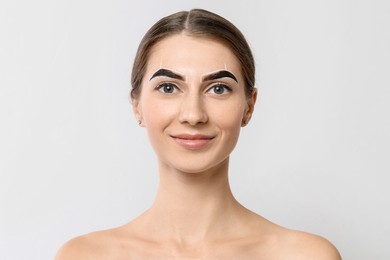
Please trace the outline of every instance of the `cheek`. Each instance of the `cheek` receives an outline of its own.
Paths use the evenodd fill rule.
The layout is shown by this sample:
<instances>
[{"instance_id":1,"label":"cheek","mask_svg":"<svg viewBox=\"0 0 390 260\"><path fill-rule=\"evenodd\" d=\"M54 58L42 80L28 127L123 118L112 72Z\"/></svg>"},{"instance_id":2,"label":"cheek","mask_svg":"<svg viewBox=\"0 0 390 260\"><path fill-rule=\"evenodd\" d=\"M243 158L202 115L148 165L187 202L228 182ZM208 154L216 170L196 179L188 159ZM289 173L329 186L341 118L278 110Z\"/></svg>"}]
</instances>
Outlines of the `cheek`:
<instances>
[{"instance_id":1,"label":"cheek","mask_svg":"<svg viewBox=\"0 0 390 260\"><path fill-rule=\"evenodd\" d=\"M237 98L237 99L227 102L222 105L219 105L210 111L213 111L214 116L220 119L221 123L232 126L232 127L237 125L237 123L240 127L243 116L245 108L245 104L242 100Z\"/></svg>"},{"instance_id":2,"label":"cheek","mask_svg":"<svg viewBox=\"0 0 390 260\"><path fill-rule=\"evenodd\" d=\"M171 117L172 117L173 113L173 109L169 105L165 104L157 99L152 96L154 95L147 95L150 93L146 94L145 94L142 100L142 114L145 121L146 127L150 126L159 125Z\"/></svg>"},{"instance_id":3,"label":"cheek","mask_svg":"<svg viewBox=\"0 0 390 260\"><path fill-rule=\"evenodd\" d=\"M152 143L158 142L161 137L161 135L164 131L172 122L177 116L177 108L173 103L167 104L167 102L162 102L155 99L149 98L145 98L143 101L142 112L145 126L148 133L150 139Z\"/></svg>"},{"instance_id":4,"label":"cheek","mask_svg":"<svg viewBox=\"0 0 390 260\"><path fill-rule=\"evenodd\" d=\"M240 131L245 107L242 102L235 102L232 104L228 104L225 106L213 110L213 114L212 116L213 120L219 127L224 134L229 136L229 138L237 139Z\"/></svg>"}]
</instances>

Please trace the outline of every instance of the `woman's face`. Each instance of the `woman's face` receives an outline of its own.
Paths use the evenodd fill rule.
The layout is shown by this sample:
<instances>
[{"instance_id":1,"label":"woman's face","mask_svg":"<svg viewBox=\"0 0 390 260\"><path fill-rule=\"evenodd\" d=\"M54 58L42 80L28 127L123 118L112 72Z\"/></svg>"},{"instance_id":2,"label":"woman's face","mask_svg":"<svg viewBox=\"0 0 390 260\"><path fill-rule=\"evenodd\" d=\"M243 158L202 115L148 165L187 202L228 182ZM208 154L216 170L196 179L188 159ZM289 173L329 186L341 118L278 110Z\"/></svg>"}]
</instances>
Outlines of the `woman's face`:
<instances>
[{"instance_id":1,"label":"woman's face","mask_svg":"<svg viewBox=\"0 0 390 260\"><path fill-rule=\"evenodd\" d=\"M133 102L133 108L136 115L141 121L141 125L146 127L151 143L161 164L170 169L174 169L186 172L202 172L216 167L228 159L237 142L241 126L245 120L249 119L256 97L256 92L250 99L245 95L244 82L239 61L229 49L219 42L205 38L187 36L183 34L168 37L155 45L151 51L145 75L142 82L140 97Z\"/></svg>"}]
</instances>

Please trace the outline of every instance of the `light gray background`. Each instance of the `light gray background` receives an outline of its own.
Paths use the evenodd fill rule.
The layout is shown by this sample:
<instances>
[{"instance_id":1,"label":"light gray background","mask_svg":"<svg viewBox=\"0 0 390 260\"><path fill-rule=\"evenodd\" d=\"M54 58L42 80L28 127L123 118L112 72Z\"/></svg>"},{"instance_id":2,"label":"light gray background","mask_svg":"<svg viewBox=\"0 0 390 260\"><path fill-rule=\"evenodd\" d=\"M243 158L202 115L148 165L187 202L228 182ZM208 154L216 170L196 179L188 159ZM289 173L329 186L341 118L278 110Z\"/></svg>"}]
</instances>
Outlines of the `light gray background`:
<instances>
[{"instance_id":1,"label":"light gray background","mask_svg":"<svg viewBox=\"0 0 390 260\"><path fill-rule=\"evenodd\" d=\"M258 70L257 85L261 93L253 119L243 131L238 145L232 156L231 181L233 192L244 205L275 222L288 227L322 235L332 241L339 249L344 259L362 260L370 259L381 260L390 259L389 161L390 97L390 5L388 1L307 0L219 1L82 1L78 0L56 1L10 1L0 4L0 243L0 259L52 259L59 246L72 237L85 233L124 224L148 208L154 198L157 181L155 157L148 143L145 130L138 127L128 101L130 70L137 45L145 32L158 18L180 10L201 7L217 12L230 20L243 31L254 51Z\"/></svg>"}]
</instances>

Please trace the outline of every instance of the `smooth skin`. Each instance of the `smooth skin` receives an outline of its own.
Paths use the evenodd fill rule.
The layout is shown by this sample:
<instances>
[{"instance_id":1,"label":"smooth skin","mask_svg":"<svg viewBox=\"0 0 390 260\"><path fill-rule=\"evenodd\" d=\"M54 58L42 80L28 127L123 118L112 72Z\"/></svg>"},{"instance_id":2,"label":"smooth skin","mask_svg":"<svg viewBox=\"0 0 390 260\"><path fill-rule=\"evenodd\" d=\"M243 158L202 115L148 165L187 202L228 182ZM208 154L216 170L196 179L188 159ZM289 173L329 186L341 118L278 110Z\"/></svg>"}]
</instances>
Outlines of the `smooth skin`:
<instances>
[{"instance_id":1,"label":"smooth skin","mask_svg":"<svg viewBox=\"0 0 390 260\"><path fill-rule=\"evenodd\" d=\"M146 129L158 159L160 182L155 202L149 210L126 225L114 229L92 233L71 240L62 247L56 256L56 260L99 259L284 259L336 260L341 258L335 247L325 239L317 236L284 228L277 225L250 211L238 203L233 196L228 181L228 171L229 157L237 142L241 127L245 125L252 115L257 94L256 90L251 97L246 96L240 64L231 50L219 42L211 39L188 36L184 33L166 38L154 46L148 62L140 97L132 102L135 115ZM226 71L235 77L227 76Z\"/></svg>"}]
</instances>

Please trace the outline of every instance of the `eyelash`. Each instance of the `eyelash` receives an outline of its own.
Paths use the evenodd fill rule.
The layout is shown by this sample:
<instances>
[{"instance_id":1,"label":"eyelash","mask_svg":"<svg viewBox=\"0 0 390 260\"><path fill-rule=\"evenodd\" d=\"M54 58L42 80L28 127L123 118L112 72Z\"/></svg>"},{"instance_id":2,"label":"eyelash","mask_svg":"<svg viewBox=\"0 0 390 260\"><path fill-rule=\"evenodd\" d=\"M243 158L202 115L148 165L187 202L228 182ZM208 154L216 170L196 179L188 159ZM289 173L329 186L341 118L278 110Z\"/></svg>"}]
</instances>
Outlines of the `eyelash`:
<instances>
[{"instance_id":1,"label":"eyelash","mask_svg":"<svg viewBox=\"0 0 390 260\"><path fill-rule=\"evenodd\" d=\"M171 94L180 89L173 83L167 82L165 82L160 84L155 88L160 92L166 94ZM228 92L228 93L232 91L232 88L223 83L216 83L209 87L206 92L208 92L216 88L217 87L221 87L224 91L223 93L219 94L214 92L214 94L218 95L222 95L226 93L224 92ZM166 92L164 91L164 87L172 87L172 92Z\"/></svg>"}]
</instances>

